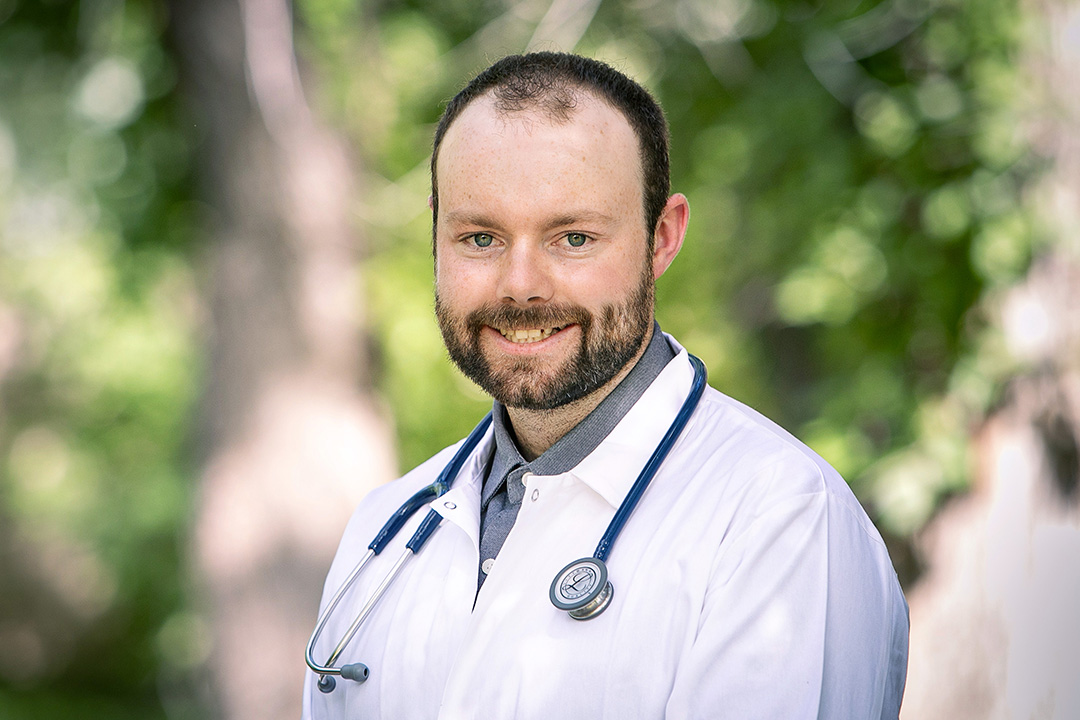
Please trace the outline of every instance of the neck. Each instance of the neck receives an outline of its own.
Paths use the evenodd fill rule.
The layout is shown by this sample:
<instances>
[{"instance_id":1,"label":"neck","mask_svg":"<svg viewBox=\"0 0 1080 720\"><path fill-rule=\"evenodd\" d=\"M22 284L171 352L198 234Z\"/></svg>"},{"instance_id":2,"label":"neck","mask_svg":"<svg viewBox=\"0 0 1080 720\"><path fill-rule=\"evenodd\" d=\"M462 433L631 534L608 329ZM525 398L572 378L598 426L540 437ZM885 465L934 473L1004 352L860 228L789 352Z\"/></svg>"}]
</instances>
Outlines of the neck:
<instances>
[{"instance_id":1,"label":"neck","mask_svg":"<svg viewBox=\"0 0 1080 720\"><path fill-rule=\"evenodd\" d=\"M520 408L506 407L520 452L526 461L531 461L542 454L592 412L622 381L640 359L652 339L653 329L652 324L636 354L620 371L601 387L585 396L565 405L548 410L529 410Z\"/></svg>"}]
</instances>

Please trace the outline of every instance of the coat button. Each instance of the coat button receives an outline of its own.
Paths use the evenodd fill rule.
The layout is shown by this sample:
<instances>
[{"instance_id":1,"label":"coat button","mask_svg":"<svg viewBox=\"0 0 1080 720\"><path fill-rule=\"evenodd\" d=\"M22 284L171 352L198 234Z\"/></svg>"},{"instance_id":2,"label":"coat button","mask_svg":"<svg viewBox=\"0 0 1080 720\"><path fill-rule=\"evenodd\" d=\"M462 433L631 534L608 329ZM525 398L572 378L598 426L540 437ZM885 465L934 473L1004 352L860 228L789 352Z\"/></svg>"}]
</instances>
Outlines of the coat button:
<instances>
[{"instance_id":1,"label":"coat button","mask_svg":"<svg viewBox=\"0 0 1080 720\"><path fill-rule=\"evenodd\" d=\"M489 574L495 562L495 558L489 558L484 560L481 566L481 570L486 574Z\"/></svg>"}]
</instances>

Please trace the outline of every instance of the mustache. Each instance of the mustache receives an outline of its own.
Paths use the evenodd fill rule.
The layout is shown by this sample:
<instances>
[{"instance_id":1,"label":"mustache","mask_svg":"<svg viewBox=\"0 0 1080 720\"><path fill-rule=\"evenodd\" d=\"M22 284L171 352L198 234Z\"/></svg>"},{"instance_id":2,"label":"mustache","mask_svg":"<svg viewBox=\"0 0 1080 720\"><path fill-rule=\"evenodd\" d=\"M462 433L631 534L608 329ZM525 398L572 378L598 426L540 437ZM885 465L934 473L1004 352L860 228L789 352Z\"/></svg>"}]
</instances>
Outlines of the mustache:
<instances>
[{"instance_id":1,"label":"mustache","mask_svg":"<svg viewBox=\"0 0 1080 720\"><path fill-rule=\"evenodd\" d=\"M587 333L593 322L593 314L580 305L564 304L547 304L540 306L524 308L511 305L503 305L487 304L469 313L465 318L465 324L470 333L479 333L483 326L490 326L505 330L557 327L562 327L577 323Z\"/></svg>"}]
</instances>

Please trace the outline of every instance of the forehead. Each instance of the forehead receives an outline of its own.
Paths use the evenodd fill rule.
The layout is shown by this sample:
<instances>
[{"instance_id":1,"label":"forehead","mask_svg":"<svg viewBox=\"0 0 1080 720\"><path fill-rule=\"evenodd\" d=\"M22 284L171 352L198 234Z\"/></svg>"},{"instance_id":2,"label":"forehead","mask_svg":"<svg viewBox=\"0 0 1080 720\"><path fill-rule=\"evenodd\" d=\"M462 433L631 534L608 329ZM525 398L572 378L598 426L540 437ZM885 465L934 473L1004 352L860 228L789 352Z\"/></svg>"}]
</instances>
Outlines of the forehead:
<instances>
[{"instance_id":1,"label":"forehead","mask_svg":"<svg viewBox=\"0 0 1080 720\"><path fill-rule=\"evenodd\" d=\"M607 103L587 93L579 93L567 118L561 119L538 107L509 112L500 111L490 94L479 98L466 107L448 129L442 141L436 163L440 205L453 201L463 201L480 188L516 194L520 200L540 195L558 185L574 191L596 190L597 185L606 186L607 190L625 193L628 185L640 199L642 175L638 138L624 115Z\"/></svg>"}]
</instances>

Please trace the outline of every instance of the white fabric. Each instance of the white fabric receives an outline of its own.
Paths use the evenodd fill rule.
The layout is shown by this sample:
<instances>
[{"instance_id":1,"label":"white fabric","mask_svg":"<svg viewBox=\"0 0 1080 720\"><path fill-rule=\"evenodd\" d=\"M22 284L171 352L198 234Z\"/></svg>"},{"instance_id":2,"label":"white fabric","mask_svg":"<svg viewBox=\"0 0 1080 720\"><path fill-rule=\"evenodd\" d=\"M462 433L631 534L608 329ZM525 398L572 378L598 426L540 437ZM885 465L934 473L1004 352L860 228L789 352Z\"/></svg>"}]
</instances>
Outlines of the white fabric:
<instances>
[{"instance_id":1,"label":"white fabric","mask_svg":"<svg viewBox=\"0 0 1080 720\"><path fill-rule=\"evenodd\" d=\"M446 519L420 554L414 557L345 652L344 662L365 662L372 674L364 685L339 679L334 693L320 693L310 670L305 681L304 718L586 719L711 718L795 720L817 718L897 718L906 669L908 611L883 542L844 481L823 460L768 419L710 388L615 544L607 563L615 596L605 613L590 621L575 621L551 605L547 592L553 576L570 561L590 555L619 504L678 411L694 376L685 352L681 350L605 441L572 471L557 476L530 476L520 514L475 602L480 492L483 472L491 452L490 433L468 460L452 490L432 505ZM323 604L335 592L387 518L409 495L432 481L454 453L450 447L399 480L376 490L361 504L349 524L325 585ZM398 557L427 509L419 511L389 548L366 569L327 626L314 656L323 661L354 619L360 605Z\"/></svg>"}]
</instances>

